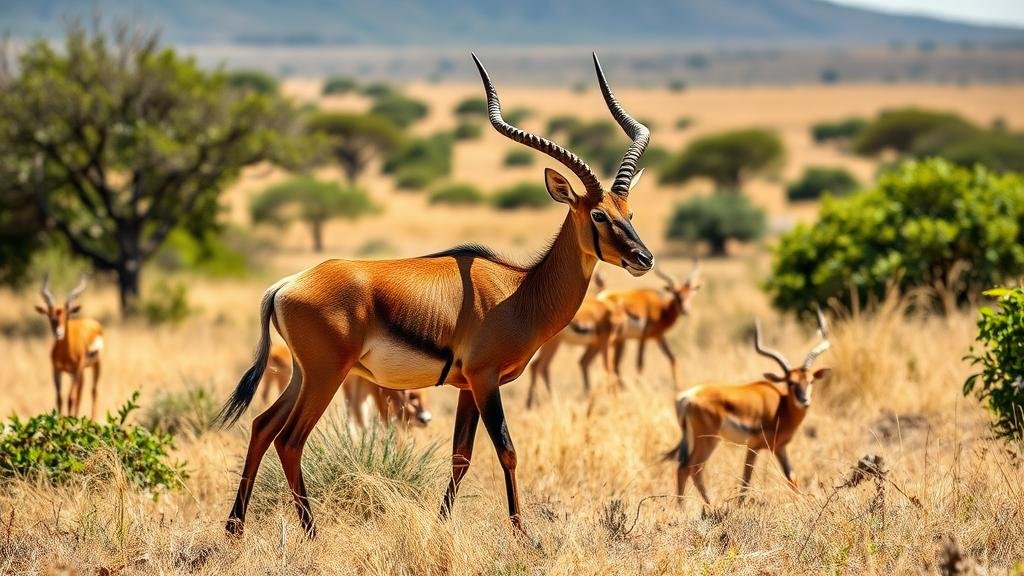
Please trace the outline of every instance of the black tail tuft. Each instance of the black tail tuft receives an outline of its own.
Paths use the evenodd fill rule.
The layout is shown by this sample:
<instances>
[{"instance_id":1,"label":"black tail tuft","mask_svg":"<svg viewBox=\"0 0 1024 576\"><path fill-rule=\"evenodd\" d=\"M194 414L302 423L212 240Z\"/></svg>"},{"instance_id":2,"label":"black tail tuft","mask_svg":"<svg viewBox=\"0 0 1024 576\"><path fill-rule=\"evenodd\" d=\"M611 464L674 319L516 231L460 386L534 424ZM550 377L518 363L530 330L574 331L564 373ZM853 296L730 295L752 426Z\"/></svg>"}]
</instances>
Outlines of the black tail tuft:
<instances>
[{"instance_id":1,"label":"black tail tuft","mask_svg":"<svg viewBox=\"0 0 1024 576\"><path fill-rule=\"evenodd\" d=\"M266 292L261 303L260 319L261 323L261 333L253 364L245 373L227 401L213 421L214 426L226 428L238 421L247 409L255 395L267 366L270 350L270 337L269 330L271 317L274 312L274 298L284 283L278 283Z\"/></svg>"}]
</instances>

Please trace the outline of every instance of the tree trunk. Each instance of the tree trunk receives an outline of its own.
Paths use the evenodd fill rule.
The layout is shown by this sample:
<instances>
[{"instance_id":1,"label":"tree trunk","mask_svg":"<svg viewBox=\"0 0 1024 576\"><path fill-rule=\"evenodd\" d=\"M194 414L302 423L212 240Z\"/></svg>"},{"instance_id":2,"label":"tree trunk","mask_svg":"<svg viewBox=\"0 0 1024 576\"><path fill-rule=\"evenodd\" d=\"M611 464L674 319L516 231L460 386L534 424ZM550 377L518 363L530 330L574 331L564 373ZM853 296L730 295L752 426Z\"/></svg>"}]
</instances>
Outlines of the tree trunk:
<instances>
[{"instance_id":1,"label":"tree trunk","mask_svg":"<svg viewBox=\"0 0 1024 576\"><path fill-rule=\"evenodd\" d=\"M122 315L127 316L133 315L138 311L138 307L140 295L140 273L139 266L133 261L121 263L117 270L119 292Z\"/></svg>"},{"instance_id":2,"label":"tree trunk","mask_svg":"<svg viewBox=\"0 0 1024 576\"><path fill-rule=\"evenodd\" d=\"M710 250L710 256L715 257L725 257L727 254L727 238L719 236L708 239Z\"/></svg>"},{"instance_id":3,"label":"tree trunk","mask_svg":"<svg viewBox=\"0 0 1024 576\"><path fill-rule=\"evenodd\" d=\"M310 223L312 235L314 252L319 253L323 252L323 222L319 220L315 220Z\"/></svg>"}]
</instances>

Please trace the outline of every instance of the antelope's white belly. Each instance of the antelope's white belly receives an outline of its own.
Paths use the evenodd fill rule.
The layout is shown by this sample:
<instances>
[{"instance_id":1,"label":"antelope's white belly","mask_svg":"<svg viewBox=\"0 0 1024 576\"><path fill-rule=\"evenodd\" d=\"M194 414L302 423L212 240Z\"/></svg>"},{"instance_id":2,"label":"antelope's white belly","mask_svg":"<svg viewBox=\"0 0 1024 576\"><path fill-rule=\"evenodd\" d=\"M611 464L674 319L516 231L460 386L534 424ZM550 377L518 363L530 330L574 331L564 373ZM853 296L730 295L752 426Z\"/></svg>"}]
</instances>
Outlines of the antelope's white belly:
<instances>
[{"instance_id":1,"label":"antelope's white belly","mask_svg":"<svg viewBox=\"0 0 1024 576\"><path fill-rule=\"evenodd\" d=\"M364 375L381 386L394 389L406 389L421 388L436 385L444 369L446 361L411 347L403 342L377 336L369 341L355 371L367 373Z\"/></svg>"},{"instance_id":2,"label":"antelope's white belly","mask_svg":"<svg viewBox=\"0 0 1024 576\"><path fill-rule=\"evenodd\" d=\"M636 339L642 337L645 329L646 323L645 319L641 318L634 318L627 315L620 329L620 333L622 338Z\"/></svg>"}]
</instances>

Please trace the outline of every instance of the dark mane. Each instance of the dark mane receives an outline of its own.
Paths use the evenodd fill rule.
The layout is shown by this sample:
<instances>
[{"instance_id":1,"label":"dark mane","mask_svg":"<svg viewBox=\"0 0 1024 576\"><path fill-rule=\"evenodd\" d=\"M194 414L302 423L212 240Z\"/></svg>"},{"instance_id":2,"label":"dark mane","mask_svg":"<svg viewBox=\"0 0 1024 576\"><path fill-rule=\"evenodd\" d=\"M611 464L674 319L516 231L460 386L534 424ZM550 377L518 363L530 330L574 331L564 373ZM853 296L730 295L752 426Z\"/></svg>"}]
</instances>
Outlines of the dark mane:
<instances>
[{"instance_id":1,"label":"dark mane","mask_svg":"<svg viewBox=\"0 0 1024 576\"><path fill-rule=\"evenodd\" d=\"M461 244L446 250L422 256L424 258L462 257L481 258L489 260L504 266L524 271L532 269L546 257L554 240L552 239L545 247L524 261L516 261L498 253L489 247L475 243Z\"/></svg>"}]
</instances>

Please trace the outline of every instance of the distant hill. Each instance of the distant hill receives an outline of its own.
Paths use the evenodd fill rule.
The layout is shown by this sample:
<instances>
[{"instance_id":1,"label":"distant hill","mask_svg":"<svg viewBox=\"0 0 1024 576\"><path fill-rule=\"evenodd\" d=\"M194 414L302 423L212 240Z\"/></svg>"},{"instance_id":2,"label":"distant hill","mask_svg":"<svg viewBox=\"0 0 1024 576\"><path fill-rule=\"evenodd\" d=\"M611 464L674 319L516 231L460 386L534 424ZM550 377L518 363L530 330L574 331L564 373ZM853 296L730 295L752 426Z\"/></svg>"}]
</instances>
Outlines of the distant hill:
<instances>
[{"instance_id":1,"label":"distant hill","mask_svg":"<svg viewBox=\"0 0 1024 576\"><path fill-rule=\"evenodd\" d=\"M501 2L490 0L292 0L90 0L39 0L24 2L6 0L0 15L0 29L19 37L59 35L68 15L88 16L95 10L106 16L130 17L161 26L168 41L196 44L227 43L306 45L337 44L383 45L524 44L613 44L682 42L769 43L831 43L854 44L921 41L952 42L1023 41L1023 29L970 25L925 17L897 15L841 6L819 0L516 0Z\"/></svg>"}]
</instances>

